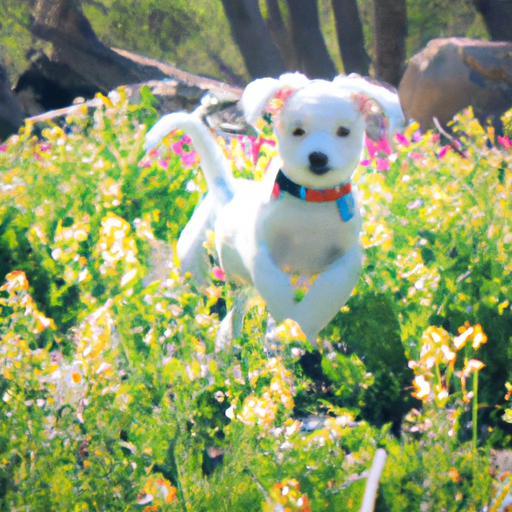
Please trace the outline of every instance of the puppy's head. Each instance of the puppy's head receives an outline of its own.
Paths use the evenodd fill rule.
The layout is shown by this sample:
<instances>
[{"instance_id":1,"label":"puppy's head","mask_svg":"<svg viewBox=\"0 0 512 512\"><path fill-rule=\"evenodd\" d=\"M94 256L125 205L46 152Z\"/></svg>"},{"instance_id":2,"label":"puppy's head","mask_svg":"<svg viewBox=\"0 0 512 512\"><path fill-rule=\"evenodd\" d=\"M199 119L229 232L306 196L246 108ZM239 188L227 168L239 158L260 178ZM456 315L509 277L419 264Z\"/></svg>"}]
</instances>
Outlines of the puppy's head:
<instances>
[{"instance_id":1,"label":"puppy's head","mask_svg":"<svg viewBox=\"0 0 512 512\"><path fill-rule=\"evenodd\" d=\"M267 78L254 81L248 85L242 97L242 105L248 122L253 124L265 111L274 114L275 130L279 143L279 148L285 174L296 183L313 188L326 188L348 182L360 159L364 144L365 124L365 114L372 103L376 103L389 119L388 135L392 138L403 118L397 95L382 87L371 84L359 77L338 77L332 82L321 80L308 80L303 74L284 74L278 79Z\"/></svg>"}]
</instances>

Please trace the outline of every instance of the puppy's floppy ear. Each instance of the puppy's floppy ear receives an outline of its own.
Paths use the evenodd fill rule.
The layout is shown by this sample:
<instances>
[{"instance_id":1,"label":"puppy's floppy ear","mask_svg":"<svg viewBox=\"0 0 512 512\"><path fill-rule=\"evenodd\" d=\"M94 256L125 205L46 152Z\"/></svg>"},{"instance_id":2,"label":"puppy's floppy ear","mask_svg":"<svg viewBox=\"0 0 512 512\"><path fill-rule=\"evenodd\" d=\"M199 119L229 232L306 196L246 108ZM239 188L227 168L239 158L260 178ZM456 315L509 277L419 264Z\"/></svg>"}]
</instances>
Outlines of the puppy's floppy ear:
<instances>
[{"instance_id":1,"label":"puppy's floppy ear","mask_svg":"<svg viewBox=\"0 0 512 512\"><path fill-rule=\"evenodd\" d=\"M246 119L249 124L254 124L258 118L266 112L270 101L282 91L281 98L283 101L293 92L303 87L309 83L309 79L301 73L287 73L282 75L279 79L269 78L264 78L255 80L247 85L242 95L241 101L241 105Z\"/></svg>"},{"instance_id":2,"label":"puppy's floppy ear","mask_svg":"<svg viewBox=\"0 0 512 512\"><path fill-rule=\"evenodd\" d=\"M357 95L362 95L362 97L355 97L362 102L360 106L364 115L364 107L367 99L373 100L377 103L387 117L389 125L388 132L388 138L392 141L396 132L403 130L405 123L405 118L400 103L398 95L395 91L391 90L386 87L369 82L357 74L352 74L348 76L341 75L335 78L333 83Z\"/></svg>"}]
</instances>

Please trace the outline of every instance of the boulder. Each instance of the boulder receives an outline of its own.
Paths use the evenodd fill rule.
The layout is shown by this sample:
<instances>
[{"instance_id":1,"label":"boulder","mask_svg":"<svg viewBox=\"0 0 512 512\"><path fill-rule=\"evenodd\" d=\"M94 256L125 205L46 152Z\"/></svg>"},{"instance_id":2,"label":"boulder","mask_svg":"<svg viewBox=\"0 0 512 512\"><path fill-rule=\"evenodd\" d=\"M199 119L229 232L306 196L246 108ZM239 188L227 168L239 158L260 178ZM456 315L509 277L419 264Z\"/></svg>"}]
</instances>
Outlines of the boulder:
<instances>
[{"instance_id":1,"label":"boulder","mask_svg":"<svg viewBox=\"0 0 512 512\"><path fill-rule=\"evenodd\" d=\"M435 39L429 42L426 48L411 58L399 87L399 94L404 113L408 119L413 119L419 122L423 131L434 127L434 116L444 127L460 111L466 107L472 106L477 117L482 121L491 117L495 126L499 126L501 115L512 107L512 42L494 42L475 40L464 38L448 38L446 39Z\"/></svg>"}]
</instances>

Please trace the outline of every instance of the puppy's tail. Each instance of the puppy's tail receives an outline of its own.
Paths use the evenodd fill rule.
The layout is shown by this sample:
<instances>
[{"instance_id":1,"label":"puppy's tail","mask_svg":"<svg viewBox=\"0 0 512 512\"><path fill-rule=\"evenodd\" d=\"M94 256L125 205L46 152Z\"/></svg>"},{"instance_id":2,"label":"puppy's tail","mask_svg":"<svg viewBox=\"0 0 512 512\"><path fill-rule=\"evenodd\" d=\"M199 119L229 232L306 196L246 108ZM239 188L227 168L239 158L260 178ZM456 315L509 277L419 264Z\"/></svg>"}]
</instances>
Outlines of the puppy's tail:
<instances>
[{"instance_id":1,"label":"puppy's tail","mask_svg":"<svg viewBox=\"0 0 512 512\"><path fill-rule=\"evenodd\" d=\"M234 192L234 180L231 174L229 163L223 152L211 134L198 115L179 112L169 114L161 118L149 131L146 136L144 148L148 150L155 146L170 132L175 129L183 130L191 139L193 144L201 159L201 166L209 189L217 200L224 204L230 201Z\"/></svg>"}]
</instances>

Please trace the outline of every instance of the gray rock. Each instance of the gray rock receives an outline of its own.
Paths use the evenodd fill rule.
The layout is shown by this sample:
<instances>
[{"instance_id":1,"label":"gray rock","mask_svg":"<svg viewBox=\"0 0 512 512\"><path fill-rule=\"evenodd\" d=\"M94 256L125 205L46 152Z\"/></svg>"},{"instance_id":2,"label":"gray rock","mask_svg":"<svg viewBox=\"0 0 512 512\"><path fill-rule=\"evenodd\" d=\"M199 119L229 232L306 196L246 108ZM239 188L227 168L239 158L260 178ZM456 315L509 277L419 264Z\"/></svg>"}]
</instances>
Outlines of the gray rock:
<instances>
[{"instance_id":1,"label":"gray rock","mask_svg":"<svg viewBox=\"0 0 512 512\"><path fill-rule=\"evenodd\" d=\"M408 119L414 119L419 122L423 131L432 128L435 116L444 127L460 111L466 107L473 106L475 114L481 120L491 116L499 125L499 117L512 106L512 42L494 42L475 40L464 38L433 39L421 52L411 58L399 87L399 94L404 113Z\"/></svg>"}]
</instances>

